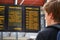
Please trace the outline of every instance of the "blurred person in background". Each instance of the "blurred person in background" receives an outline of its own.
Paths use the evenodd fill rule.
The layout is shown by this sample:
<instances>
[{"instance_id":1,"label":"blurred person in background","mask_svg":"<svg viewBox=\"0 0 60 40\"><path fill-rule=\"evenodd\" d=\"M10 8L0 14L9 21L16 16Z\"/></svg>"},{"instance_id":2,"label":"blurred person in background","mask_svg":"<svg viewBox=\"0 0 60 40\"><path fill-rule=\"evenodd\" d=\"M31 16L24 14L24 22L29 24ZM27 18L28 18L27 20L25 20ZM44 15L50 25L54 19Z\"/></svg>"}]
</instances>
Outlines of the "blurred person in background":
<instances>
[{"instance_id":1,"label":"blurred person in background","mask_svg":"<svg viewBox=\"0 0 60 40\"><path fill-rule=\"evenodd\" d=\"M51 2L47 2L43 7L43 9L45 14L45 18L47 25L46 23L47 27L43 30L38 32L38 34L36 38L36 40L57 40L57 34L60 29L60 1L55 1Z\"/></svg>"}]
</instances>

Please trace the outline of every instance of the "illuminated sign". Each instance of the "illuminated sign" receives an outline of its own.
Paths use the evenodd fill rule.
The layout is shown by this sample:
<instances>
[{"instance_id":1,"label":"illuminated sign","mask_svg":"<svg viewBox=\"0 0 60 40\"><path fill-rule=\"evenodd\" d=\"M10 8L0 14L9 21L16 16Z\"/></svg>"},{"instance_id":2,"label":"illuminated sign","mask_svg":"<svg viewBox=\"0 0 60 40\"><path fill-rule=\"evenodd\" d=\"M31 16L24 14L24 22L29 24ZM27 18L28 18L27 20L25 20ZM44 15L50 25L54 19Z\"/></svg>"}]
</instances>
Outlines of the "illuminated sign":
<instances>
[{"instance_id":1,"label":"illuminated sign","mask_svg":"<svg viewBox=\"0 0 60 40\"><path fill-rule=\"evenodd\" d=\"M4 19L5 15L4 17L5 10L5 6L0 6L0 30L4 30L5 29L4 26L4 21L5 17Z\"/></svg>"},{"instance_id":2,"label":"illuminated sign","mask_svg":"<svg viewBox=\"0 0 60 40\"><path fill-rule=\"evenodd\" d=\"M32 32L40 30L40 10L39 12L40 8L41 7L31 7L27 6L29 7L23 6L25 7L19 6L15 6L17 5L13 6L0 6L0 31L10 31L17 32L15 31L21 32L19 31L28 32Z\"/></svg>"},{"instance_id":3,"label":"illuminated sign","mask_svg":"<svg viewBox=\"0 0 60 40\"><path fill-rule=\"evenodd\" d=\"M22 8L20 7L9 6L9 16L8 21L9 19L8 24L8 30L17 30L18 31L22 30Z\"/></svg>"},{"instance_id":4,"label":"illuminated sign","mask_svg":"<svg viewBox=\"0 0 60 40\"><path fill-rule=\"evenodd\" d=\"M39 24L40 26L39 22L40 24L39 20L40 22L39 17L39 8L32 8L26 7L26 30L33 31L34 30L35 31L39 30Z\"/></svg>"}]
</instances>

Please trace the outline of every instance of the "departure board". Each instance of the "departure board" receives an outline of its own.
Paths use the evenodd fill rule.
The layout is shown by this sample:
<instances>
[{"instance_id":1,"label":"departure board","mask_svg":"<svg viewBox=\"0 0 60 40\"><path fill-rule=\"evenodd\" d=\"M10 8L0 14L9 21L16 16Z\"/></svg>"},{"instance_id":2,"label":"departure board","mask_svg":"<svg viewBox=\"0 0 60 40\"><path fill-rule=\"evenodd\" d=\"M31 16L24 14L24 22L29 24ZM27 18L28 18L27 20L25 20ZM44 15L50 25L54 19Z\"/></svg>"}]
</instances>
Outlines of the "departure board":
<instances>
[{"instance_id":1,"label":"departure board","mask_svg":"<svg viewBox=\"0 0 60 40\"><path fill-rule=\"evenodd\" d=\"M30 7L28 6L29 7L25 6L11 5L6 5L4 6L0 6L0 31L2 31L7 32L5 31L10 32L18 32L16 31L21 32L19 31L24 32L36 32L40 30L40 7Z\"/></svg>"},{"instance_id":2,"label":"departure board","mask_svg":"<svg viewBox=\"0 0 60 40\"><path fill-rule=\"evenodd\" d=\"M5 18L4 14L5 12L5 6L0 6L0 31L5 29L4 24L5 19L4 21Z\"/></svg>"},{"instance_id":3,"label":"departure board","mask_svg":"<svg viewBox=\"0 0 60 40\"><path fill-rule=\"evenodd\" d=\"M40 30L40 25L39 27L40 23L39 12L39 8L27 7L26 8L26 30L31 31L35 31Z\"/></svg>"},{"instance_id":4,"label":"departure board","mask_svg":"<svg viewBox=\"0 0 60 40\"><path fill-rule=\"evenodd\" d=\"M8 24L8 30L17 31L21 31L22 29L22 7L14 6L9 6L9 16L8 21L9 19Z\"/></svg>"}]
</instances>

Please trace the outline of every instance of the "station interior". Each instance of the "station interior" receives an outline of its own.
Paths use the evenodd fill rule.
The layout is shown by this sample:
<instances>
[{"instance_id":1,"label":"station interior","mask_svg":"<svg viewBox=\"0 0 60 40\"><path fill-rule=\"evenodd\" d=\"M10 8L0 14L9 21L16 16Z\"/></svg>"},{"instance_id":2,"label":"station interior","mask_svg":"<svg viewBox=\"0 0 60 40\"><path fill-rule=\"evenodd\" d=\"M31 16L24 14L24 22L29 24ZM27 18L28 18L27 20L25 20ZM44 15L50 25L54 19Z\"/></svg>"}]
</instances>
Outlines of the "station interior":
<instances>
[{"instance_id":1,"label":"station interior","mask_svg":"<svg viewBox=\"0 0 60 40\"><path fill-rule=\"evenodd\" d=\"M46 24L45 26L46 22L45 24L45 17L44 19L45 16L43 11L42 8L45 3L49 1L50 0L46 1L48 0L0 0L0 40L31 40L29 39L35 40L36 36L37 36L39 31L41 31L45 28Z\"/></svg>"}]
</instances>

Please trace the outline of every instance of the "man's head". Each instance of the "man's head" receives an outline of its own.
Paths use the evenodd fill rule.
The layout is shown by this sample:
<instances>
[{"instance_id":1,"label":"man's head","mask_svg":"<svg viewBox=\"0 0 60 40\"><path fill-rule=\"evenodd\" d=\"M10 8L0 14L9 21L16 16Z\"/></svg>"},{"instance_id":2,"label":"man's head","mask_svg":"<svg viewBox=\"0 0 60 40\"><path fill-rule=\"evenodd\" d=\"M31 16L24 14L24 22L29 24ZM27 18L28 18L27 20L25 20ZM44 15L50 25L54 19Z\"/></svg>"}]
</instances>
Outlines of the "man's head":
<instances>
[{"instance_id":1,"label":"man's head","mask_svg":"<svg viewBox=\"0 0 60 40\"><path fill-rule=\"evenodd\" d=\"M45 4L43 8L45 9L43 10L47 13L44 14L46 14L46 18L47 22L49 25L52 24L54 23L52 22L58 22L56 23L60 22L60 2L56 1L52 1L54 2L49 2Z\"/></svg>"}]
</instances>

